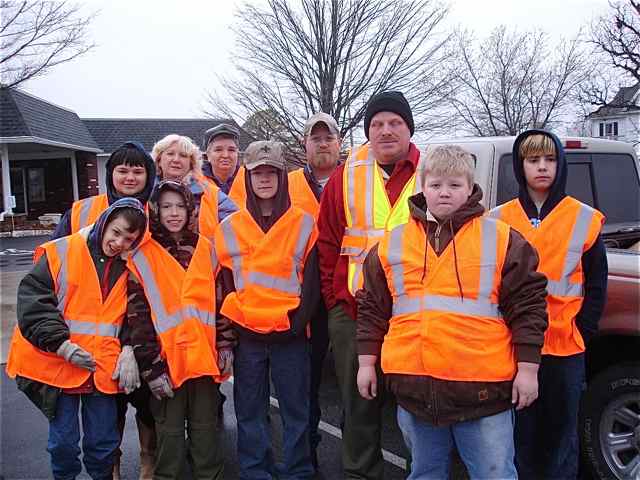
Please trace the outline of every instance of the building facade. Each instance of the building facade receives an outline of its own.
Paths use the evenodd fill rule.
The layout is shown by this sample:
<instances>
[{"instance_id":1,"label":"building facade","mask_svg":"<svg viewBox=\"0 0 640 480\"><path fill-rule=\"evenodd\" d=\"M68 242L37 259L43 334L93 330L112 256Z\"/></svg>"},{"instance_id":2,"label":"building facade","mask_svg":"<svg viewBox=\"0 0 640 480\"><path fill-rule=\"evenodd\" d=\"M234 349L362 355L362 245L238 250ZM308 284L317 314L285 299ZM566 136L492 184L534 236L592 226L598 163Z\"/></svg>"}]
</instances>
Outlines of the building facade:
<instances>
[{"instance_id":1,"label":"building facade","mask_svg":"<svg viewBox=\"0 0 640 480\"><path fill-rule=\"evenodd\" d=\"M632 143L640 154L640 81L633 86L620 88L613 100L608 104L601 107L587 117L589 122L590 133L592 137L604 138Z\"/></svg>"},{"instance_id":2,"label":"building facade","mask_svg":"<svg viewBox=\"0 0 640 480\"><path fill-rule=\"evenodd\" d=\"M189 137L201 147L204 131L225 120L203 119L82 119L74 112L41 99L15 88L0 89L0 170L2 181L0 185L0 232L24 229L41 229L39 218L48 214L61 214L68 210L75 200L105 192L105 164L111 153L126 141L138 141L149 153L157 141L169 134L175 133ZM241 151L251 141L241 129Z\"/></svg>"}]
</instances>

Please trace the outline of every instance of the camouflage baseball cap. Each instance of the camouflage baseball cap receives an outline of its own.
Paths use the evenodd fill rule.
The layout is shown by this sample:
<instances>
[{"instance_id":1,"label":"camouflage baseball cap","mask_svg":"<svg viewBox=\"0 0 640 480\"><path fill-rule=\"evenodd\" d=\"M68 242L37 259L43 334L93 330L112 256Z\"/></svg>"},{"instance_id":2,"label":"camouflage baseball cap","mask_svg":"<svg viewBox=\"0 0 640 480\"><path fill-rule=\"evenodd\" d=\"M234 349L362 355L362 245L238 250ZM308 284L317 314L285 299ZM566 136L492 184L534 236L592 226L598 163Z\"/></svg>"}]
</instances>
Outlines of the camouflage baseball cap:
<instances>
[{"instance_id":1,"label":"camouflage baseball cap","mask_svg":"<svg viewBox=\"0 0 640 480\"><path fill-rule=\"evenodd\" d=\"M257 141L251 143L247 148L244 154L244 167L249 171L261 165L269 165L284 171L285 167L284 149L282 142L272 141Z\"/></svg>"}]
</instances>

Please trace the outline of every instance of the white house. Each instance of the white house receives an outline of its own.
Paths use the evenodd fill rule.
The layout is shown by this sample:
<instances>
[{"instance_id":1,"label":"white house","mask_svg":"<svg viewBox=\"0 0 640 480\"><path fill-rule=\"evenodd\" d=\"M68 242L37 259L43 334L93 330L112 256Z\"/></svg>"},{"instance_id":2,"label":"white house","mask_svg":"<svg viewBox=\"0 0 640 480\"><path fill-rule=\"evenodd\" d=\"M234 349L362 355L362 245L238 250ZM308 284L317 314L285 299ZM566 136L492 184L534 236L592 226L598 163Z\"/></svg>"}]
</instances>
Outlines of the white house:
<instances>
[{"instance_id":1,"label":"white house","mask_svg":"<svg viewBox=\"0 0 640 480\"><path fill-rule=\"evenodd\" d=\"M640 81L633 86L629 87L622 87L611 102L592 113L588 117L591 136L596 137L605 138L627 142L634 144L640 153Z\"/></svg>"}]
</instances>

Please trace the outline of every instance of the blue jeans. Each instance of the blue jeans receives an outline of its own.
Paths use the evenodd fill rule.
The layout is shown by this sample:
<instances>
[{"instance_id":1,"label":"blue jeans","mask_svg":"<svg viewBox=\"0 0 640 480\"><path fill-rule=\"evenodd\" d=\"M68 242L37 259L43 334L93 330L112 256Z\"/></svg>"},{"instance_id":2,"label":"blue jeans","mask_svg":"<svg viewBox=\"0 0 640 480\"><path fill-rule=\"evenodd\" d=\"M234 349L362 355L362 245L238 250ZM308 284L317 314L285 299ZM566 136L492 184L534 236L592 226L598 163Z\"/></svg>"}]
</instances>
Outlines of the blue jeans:
<instances>
[{"instance_id":1,"label":"blue jeans","mask_svg":"<svg viewBox=\"0 0 640 480\"><path fill-rule=\"evenodd\" d=\"M513 428L514 418L513 411L509 410L490 416L442 427L433 426L398 406L397 411L397 420L407 446L411 452L411 471L406 480L430 479L439 480L448 478L451 452L455 442L461 458L465 464L471 479L513 479L517 477L514 461Z\"/></svg>"},{"instance_id":2,"label":"blue jeans","mask_svg":"<svg viewBox=\"0 0 640 480\"><path fill-rule=\"evenodd\" d=\"M539 387L539 398L529 407L517 412L515 434L516 460L519 476L524 479L550 478L557 479L576 479L578 472L578 414L580 399L585 387L585 359L582 353L565 357L543 355L538 373Z\"/></svg>"},{"instance_id":3,"label":"blue jeans","mask_svg":"<svg viewBox=\"0 0 640 480\"><path fill-rule=\"evenodd\" d=\"M276 475L272 449L271 430L269 423L270 374L275 390L283 423L283 465L279 466L277 473L280 479L306 479L312 477L314 470L311 463L309 440L309 414L310 376L309 347L306 338L297 338L284 343L270 343L258 341L241 335L235 351L234 364L234 402L238 426L237 443L240 478L244 480L271 479Z\"/></svg>"},{"instance_id":4,"label":"blue jeans","mask_svg":"<svg viewBox=\"0 0 640 480\"><path fill-rule=\"evenodd\" d=\"M117 427L117 407L115 395L108 395L99 393L89 394L68 394L62 393L57 401L55 418L50 422L48 444L47 449L51 456L52 471L55 479L59 480L75 479L81 471L81 464L79 459L80 449L79 445L80 435L78 412L82 400L81 414L82 418L83 436L82 443L83 463L88 474L94 480L111 479L114 458L114 454L119 445L120 437Z\"/></svg>"}]
</instances>

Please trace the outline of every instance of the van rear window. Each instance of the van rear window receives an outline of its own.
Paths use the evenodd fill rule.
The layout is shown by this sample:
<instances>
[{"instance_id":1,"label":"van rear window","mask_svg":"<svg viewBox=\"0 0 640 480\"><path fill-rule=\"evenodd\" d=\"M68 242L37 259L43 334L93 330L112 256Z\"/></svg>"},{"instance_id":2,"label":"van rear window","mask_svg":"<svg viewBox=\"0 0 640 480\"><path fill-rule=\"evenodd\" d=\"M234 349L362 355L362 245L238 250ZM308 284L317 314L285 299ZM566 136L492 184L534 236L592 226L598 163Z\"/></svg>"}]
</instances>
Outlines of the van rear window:
<instances>
[{"instance_id":1,"label":"van rear window","mask_svg":"<svg viewBox=\"0 0 640 480\"><path fill-rule=\"evenodd\" d=\"M578 153L567 153L568 169L567 193L585 203L595 207L606 215L608 223L640 222L640 183L633 157L627 154L616 154L596 153L592 154ZM497 205L502 204L518 196L519 186L513 174L512 161L512 154L505 154L500 159L498 169L498 180Z\"/></svg>"}]
</instances>

